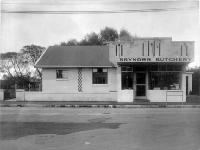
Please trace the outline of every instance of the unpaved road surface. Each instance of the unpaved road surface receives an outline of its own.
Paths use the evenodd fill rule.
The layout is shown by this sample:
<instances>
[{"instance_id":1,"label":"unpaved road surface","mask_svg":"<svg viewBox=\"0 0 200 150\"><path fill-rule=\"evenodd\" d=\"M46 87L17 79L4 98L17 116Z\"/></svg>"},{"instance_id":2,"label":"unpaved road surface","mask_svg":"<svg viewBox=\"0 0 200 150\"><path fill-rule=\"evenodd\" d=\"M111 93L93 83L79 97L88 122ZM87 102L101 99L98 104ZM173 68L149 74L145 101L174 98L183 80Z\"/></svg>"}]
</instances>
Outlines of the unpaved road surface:
<instances>
[{"instance_id":1,"label":"unpaved road surface","mask_svg":"<svg viewBox=\"0 0 200 150\"><path fill-rule=\"evenodd\" d=\"M191 109L187 108L140 108L136 109L126 108L49 108L31 108L26 107L22 108L10 107L11 108L2 107L0 111L1 112L0 119L0 150L200 150L200 108L195 108Z\"/></svg>"}]
</instances>

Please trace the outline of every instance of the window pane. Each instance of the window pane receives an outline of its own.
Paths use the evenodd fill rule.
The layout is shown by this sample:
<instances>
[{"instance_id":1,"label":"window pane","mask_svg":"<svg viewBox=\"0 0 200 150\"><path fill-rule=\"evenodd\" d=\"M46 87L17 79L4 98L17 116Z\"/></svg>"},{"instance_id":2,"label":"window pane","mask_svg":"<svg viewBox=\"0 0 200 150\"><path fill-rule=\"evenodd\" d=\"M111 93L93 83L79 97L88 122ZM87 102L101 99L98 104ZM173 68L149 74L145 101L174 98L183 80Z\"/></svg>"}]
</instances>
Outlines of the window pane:
<instances>
[{"instance_id":1,"label":"window pane","mask_svg":"<svg viewBox=\"0 0 200 150\"><path fill-rule=\"evenodd\" d=\"M92 79L93 83L94 84L107 84L107 68L102 69L104 68L96 68L98 69L93 69L93 81Z\"/></svg>"},{"instance_id":2,"label":"window pane","mask_svg":"<svg viewBox=\"0 0 200 150\"><path fill-rule=\"evenodd\" d=\"M122 66L121 69L123 71L128 71L132 72L133 71L133 67L129 66Z\"/></svg>"},{"instance_id":3,"label":"window pane","mask_svg":"<svg viewBox=\"0 0 200 150\"><path fill-rule=\"evenodd\" d=\"M133 73L131 72L122 72L122 89L133 89Z\"/></svg>"},{"instance_id":4,"label":"window pane","mask_svg":"<svg viewBox=\"0 0 200 150\"><path fill-rule=\"evenodd\" d=\"M149 87L150 89L154 89L169 90L180 89L180 73L178 72L150 72L149 75Z\"/></svg>"},{"instance_id":5,"label":"window pane","mask_svg":"<svg viewBox=\"0 0 200 150\"><path fill-rule=\"evenodd\" d=\"M136 71L145 71L146 69L146 67L144 66L137 66L136 69Z\"/></svg>"},{"instance_id":6,"label":"window pane","mask_svg":"<svg viewBox=\"0 0 200 150\"><path fill-rule=\"evenodd\" d=\"M56 70L56 77L59 78L63 78L63 71L61 70Z\"/></svg>"}]
</instances>

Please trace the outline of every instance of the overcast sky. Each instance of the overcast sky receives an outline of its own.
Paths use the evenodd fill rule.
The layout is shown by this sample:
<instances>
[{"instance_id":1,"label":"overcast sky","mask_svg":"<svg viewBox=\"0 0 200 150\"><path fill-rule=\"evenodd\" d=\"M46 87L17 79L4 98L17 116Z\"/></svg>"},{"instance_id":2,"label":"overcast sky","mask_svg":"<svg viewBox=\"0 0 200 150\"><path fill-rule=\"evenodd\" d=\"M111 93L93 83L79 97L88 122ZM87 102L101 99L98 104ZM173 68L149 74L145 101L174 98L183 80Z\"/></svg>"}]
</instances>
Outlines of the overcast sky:
<instances>
[{"instance_id":1,"label":"overcast sky","mask_svg":"<svg viewBox=\"0 0 200 150\"><path fill-rule=\"evenodd\" d=\"M98 32L106 26L112 27L118 30L125 28L134 35L142 37L172 37L173 40L195 41L195 61L192 65L200 65L200 48L199 12L199 1L187 1L177 0L169 1L147 0L145 1L131 0L75 0L71 1L67 0L2 0L1 3L1 52L15 51L19 51L24 45L35 44L47 47L50 45L58 44L63 41L67 41L70 39L75 38L79 40L83 38L88 33L93 31ZM76 14L71 12L76 10ZM34 13L30 13L30 11L34 11ZM97 14L93 12L97 10ZM98 11L106 11L103 13ZM110 13L111 11L115 13Z\"/></svg>"}]
</instances>

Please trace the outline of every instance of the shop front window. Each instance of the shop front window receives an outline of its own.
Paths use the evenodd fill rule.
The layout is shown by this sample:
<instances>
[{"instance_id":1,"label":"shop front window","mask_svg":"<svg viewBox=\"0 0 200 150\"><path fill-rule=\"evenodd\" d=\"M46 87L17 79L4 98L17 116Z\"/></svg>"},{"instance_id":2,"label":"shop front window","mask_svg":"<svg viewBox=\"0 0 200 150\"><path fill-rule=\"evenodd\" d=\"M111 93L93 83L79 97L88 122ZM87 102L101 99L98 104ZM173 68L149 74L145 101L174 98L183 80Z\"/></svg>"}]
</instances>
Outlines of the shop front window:
<instances>
[{"instance_id":1,"label":"shop front window","mask_svg":"<svg viewBox=\"0 0 200 150\"><path fill-rule=\"evenodd\" d=\"M160 90L176 90L180 89L180 72L149 72L149 89Z\"/></svg>"},{"instance_id":2,"label":"shop front window","mask_svg":"<svg viewBox=\"0 0 200 150\"><path fill-rule=\"evenodd\" d=\"M106 68L93 68L93 75L92 73L93 80L93 84L107 84L108 73L107 75L108 69Z\"/></svg>"},{"instance_id":3,"label":"shop front window","mask_svg":"<svg viewBox=\"0 0 200 150\"><path fill-rule=\"evenodd\" d=\"M122 78L122 90L129 89L133 89L133 67L125 66L123 66L122 69L121 76L122 74L121 78L122 76L121 80Z\"/></svg>"}]
</instances>

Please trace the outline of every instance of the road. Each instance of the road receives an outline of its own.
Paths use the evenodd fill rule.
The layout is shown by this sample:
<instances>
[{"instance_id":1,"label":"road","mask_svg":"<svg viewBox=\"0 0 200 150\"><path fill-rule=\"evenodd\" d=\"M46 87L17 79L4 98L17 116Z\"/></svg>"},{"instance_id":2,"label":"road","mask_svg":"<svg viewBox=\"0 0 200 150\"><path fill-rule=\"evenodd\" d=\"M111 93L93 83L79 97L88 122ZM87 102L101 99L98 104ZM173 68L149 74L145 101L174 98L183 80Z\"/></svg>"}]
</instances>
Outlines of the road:
<instances>
[{"instance_id":1,"label":"road","mask_svg":"<svg viewBox=\"0 0 200 150\"><path fill-rule=\"evenodd\" d=\"M0 140L0 149L3 150L103 150L172 150L200 150L200 108L134 108L136 109L130 108L43 108L25 107L21 108L13 107L1 107Z\"/></svg>"}]
</instances>

